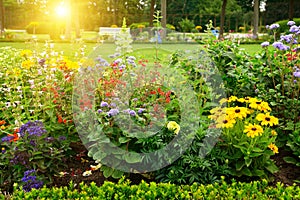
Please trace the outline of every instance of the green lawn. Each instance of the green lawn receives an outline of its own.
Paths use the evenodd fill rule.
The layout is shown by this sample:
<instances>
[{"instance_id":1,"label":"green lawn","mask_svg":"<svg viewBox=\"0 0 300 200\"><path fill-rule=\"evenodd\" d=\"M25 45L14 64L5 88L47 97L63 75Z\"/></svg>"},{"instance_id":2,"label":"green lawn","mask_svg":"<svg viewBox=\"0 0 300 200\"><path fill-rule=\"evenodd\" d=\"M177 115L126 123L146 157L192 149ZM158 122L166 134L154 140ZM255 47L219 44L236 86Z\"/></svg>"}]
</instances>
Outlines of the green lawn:
<instances>
[{"instance_id":1,"label":"green lawn","mask_svg":"<svg viewBox=\"0 0 300 200\"><path fill-rule=\"evenodd\" d=\"M80 54L82 48L84 47L85 56L91 57L92 58L96 57L100 55L104 58L108 58L108 56L114 54L116 47L114 43L106 43L102 44L92 43L55 43L53 49L58 52L63 52L65 56L71 59L75 59L77 57L75 53ZM200 44L190 44L157 44L157 55L162 59L171 53L177 50L193 50L199 48ZM133 55L139 58L146 58L148 59L155 58L156 54L156 45L147 43L147 44L132 44L134 50ZM10 46L15 48L22 49L28 49L35 50L38 52L42 52L45 48L45 43L19 42L0 42L0 47ZM248 53L253 54L261 49L260 45L241 45L241 48L244 48Z\"/></svg>"}]
</instances>

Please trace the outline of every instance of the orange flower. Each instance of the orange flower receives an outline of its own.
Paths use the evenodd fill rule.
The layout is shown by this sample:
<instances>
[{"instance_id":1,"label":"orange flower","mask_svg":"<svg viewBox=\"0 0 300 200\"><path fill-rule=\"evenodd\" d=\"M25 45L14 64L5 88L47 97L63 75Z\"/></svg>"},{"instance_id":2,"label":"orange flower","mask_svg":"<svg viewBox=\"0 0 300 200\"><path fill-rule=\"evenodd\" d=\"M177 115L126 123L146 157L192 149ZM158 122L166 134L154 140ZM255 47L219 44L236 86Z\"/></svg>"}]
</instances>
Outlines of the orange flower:
<instances>
[{"instance_id":1,"label":"orange flower","mask_svg":"<svg viewBox=\"0 0 300 200\"><path fill-rule=\"evenodd\" d=\"M13 133L15 134L10 134L6 135L9 137L13 137L10 141L10 142L14 141L15 142L19 140L19 137L17 133Z\"/></svg>"}]
</instances>

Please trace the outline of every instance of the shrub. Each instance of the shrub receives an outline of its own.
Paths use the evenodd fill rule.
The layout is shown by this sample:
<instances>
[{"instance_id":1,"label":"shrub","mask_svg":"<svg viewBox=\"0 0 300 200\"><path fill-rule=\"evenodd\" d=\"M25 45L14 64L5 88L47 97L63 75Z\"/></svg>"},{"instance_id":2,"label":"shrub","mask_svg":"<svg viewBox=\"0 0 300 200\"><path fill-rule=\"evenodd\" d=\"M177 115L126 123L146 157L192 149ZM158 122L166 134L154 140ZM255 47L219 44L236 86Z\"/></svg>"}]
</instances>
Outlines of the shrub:
<instances>
[{"instance_id":1,"label":"shrub","mask_svg":"<svg viewBox=\"0 0 300 200\"><path fill-rule=\"evenodd\" d=\"M78 189L74 189L74 184L71 182L68 187L50 188L33 189L29 192L25 192L21 190L15 190L13 194L4 196L4 195L0 193L0 198L2 199L6 198L15 199L37 199L41 198L48 199L107 199L160 199L164 200L173 199L259 199L263 200L272 199L299 199L300 187L295 185L285 187L282 183L277 183L275 187L269 187L267 180L257 181L246 183L237 182L233 180L232 183L228 183L224 182L206 185L199 184L185 185L180 186L168 183L160 183L158 184L153 182L149 183L142 182L138 185L130 185L130 181L125 181L122 178L119 183L105 182L102 186L98 187L94 182L89 185L82 183L80 184Z\"/></svg>"}]
</instances>

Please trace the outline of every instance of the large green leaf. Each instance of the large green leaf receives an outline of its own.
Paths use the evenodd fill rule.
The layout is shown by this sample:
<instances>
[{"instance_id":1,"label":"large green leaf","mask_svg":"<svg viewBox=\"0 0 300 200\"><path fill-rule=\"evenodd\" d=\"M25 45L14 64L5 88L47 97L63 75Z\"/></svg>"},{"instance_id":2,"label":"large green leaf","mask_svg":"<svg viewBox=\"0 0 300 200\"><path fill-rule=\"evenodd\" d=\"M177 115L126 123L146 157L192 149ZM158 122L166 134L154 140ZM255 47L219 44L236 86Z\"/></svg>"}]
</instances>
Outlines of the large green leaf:
<instances>
[{"instance_id":1,"label":"large green leaf","mask_svg":"<svg viewBox=\"0 0 300 200\"><path fill-rule=\"evenodd\" d=\"M131 163L136 163L141 162L142 158L138 153L130 152L126 153L124 156L124 160L125 158L126 162Z\"/></svg>"}]
</instances>

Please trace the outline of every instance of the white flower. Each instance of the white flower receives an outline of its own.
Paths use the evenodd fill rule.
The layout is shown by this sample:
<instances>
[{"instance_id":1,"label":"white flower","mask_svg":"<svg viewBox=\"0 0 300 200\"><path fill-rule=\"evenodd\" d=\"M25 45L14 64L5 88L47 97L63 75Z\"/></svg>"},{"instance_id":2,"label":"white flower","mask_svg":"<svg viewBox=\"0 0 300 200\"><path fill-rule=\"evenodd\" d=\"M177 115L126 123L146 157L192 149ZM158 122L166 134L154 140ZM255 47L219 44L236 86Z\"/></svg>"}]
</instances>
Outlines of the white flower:
<instances>
[{"instance_id":1,"label":"white flower","mask_svg":"<svg viewBox=\"0 0 300 200\"><path fill-rule=\"evenodd\" d=\"M90 170L88 170L82 173L84 174L81 175L85 176L89 176L92 175L92 171Z\"/></svg>"}]
</instances>

